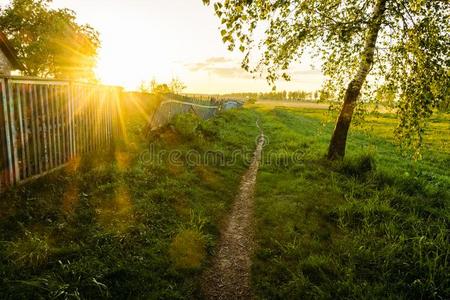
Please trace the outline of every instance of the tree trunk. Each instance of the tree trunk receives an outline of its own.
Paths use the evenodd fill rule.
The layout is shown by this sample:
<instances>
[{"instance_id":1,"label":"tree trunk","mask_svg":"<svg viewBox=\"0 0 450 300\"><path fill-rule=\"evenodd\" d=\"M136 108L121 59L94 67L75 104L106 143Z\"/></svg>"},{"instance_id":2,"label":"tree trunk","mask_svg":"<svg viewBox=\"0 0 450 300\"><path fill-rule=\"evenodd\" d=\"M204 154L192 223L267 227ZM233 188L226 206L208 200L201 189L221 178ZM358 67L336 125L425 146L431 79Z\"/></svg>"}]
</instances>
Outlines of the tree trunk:
<instances>
[{"instance_id":1,"label":"tree trunk","mask_svg":"<svg viewBox=\"0 0 450 300\"><path fill-rule=\"evenodd\" d=\"M345 93L343 106L336 124L332 138L330 142L328 153L328 159L333 160L342 159L345 155L345 151L348 132L356 105L361 92L362 85L365 81L368 74L373 63L376 43L383 19L387 0L378 0L376 3L373 14L371 23L369 25L365 43L358 71L353 79L349 84Z\"/></svg>"}]
</instances>

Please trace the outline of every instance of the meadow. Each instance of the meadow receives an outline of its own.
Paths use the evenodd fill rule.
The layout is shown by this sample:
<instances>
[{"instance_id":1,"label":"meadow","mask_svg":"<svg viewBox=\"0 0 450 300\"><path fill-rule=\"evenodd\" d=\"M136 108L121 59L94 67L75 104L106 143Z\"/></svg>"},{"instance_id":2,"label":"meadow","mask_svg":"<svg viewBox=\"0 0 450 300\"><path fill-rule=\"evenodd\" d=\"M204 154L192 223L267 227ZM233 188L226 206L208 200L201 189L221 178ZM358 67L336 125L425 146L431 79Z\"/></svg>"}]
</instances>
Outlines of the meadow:
<instances>
[{"instance_id":1,"label":"meadow","mask_svg":"<svg viewBox=\"0 0 450 300\"><path fill-rule=\"evenodd\" d=\"M450 189L449 116L444 114L434 116L426 133L426 145L423 150L423 159L416 161L396 147L393 132L396 123L395 116L390 114L370 114L360 125L353 128L349 137L347 156L343 162L329 162L324 159L333 124L328 122L327 112L311 109L279 108L261 109L264 130L270 141L264 150L270 157L285 157L274 164L273 158L260 169L256 193L257 241L259 248L255 254L253 269L253 284L256 295L263 299L442 299L450 297L449 257L450 253Z\"/></svg>"},{"instance_id":2,"label":"meadow","mask_svg":"<svg viewBox=\"0 0 450 300\"><path fill-rule=\"evenodd\" d=\"M254 122L258 119L268 139L257 181L255 200L256 251L253 258L252 281L255 297L263 299L405 298L450 298L449 254L450 188L449 115L436 115L431 121L422 160L413 160L397 148L392 133L396 121L394 115L368 115L365 122L351 130L347 158L342 162L328 162L324 157L332 128L333 113L313 108L284 108L253 105L247 108L225 112L205 122L191 115L178 116L170 125L148 135L146 131L145 114L131 110L125 113L126 137L110 150L73 161L68 168L2 194L0 204L0 298L59 298L90 299L109 298L184 299L201 298L200 285L202 271L210 264L220 232L237 191L241 175L245 172L259 131ZM189 163L192 152L207 158L211 152L218 154L220 159ZM153 154L177 152L177 156L154 159Z\"/></svg>"}]
</instances>

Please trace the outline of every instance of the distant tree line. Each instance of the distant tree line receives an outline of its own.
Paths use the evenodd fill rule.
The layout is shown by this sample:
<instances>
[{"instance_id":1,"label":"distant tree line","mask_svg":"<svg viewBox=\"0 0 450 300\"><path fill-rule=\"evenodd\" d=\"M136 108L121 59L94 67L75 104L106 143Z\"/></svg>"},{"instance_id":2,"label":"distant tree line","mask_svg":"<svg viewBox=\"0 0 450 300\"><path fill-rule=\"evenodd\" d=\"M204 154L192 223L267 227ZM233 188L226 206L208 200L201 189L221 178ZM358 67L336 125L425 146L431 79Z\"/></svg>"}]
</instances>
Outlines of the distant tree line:
<instances>
[{"instance_id":1,"label":"distant tree line","mask_svg":"<svg viewBox=\"0 0 450 300\"><path fill-rule=\"evenodd\" d=\"M179 78L175 77L168 83L160 83L155 80L157 79L152 79L150 82L142 81L139 86L138 88L139 92L143 93L164 94L178 94L176 95L182 94L182 93L187 87Z\"/></svg>"},{"instance_id":2,"label":"distant tree line","mask_svg":"<svg viewBox=\"0 0 450 300\"><path fill-rule=\"evenodd\" d=\"M226 94L219 96L222 98L232 98L241 100L252 101L264 100L281 101L318 101L321 97L321 92L319 91L310 92L302 91L273 91L275 92L259 93L232 93Z\"/></svg>"}]
</instances>

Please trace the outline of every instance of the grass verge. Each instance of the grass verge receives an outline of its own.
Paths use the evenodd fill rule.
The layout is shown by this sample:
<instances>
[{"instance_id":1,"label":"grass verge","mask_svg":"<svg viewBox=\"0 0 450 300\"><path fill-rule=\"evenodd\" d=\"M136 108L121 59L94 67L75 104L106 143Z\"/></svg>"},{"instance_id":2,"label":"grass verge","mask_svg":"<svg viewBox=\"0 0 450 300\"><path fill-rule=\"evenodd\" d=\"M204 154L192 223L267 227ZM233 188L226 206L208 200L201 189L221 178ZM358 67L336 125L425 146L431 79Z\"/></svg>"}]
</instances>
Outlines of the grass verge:
<instances>
[{"instance_id":1,"label":"grass verge","mask_svg":"<svg viewBox=\"0 0 450 300\"><path fill-rule=\"evenodd\" d=\"M238 187L239 180L247 165L245 158L231 156L236 150L253 149L258 130L254 125L257 115L256 111L241 110L224 113L205 122L189 115L176 118L172 123L146 139L142 133L145 123L145 114L126 117L127 138L112 151L74 160L68 168L1 195L0 208L0 299L46 299L50 298L79 299L126 298L165 299L190 299L199 295L198 278L217 240L221 220L229 208ZM217 157L234 162L225 168ZM213 152L213 160L200 160Z\"/></svg>"},{"instance_id":2,"label":"grass verge","mask_svg":"<svg viewBox=\"0 0 450 300\"><path fill-rule=\"evenodd\" d=\"M257 297L265 299L445 299L450 297L450 276L448 271L450 252L450 157L448 150L442 151L439 146L442 142L448 143L449 132L442 123L437 125L446 130L446 136L432 136L431 141L437 142L427 148L422 161L414 162L401 155L388 136L382 133L392 130L390 118L380 117L375 131L354 129L349 137L347 157L343 162L331 163L324 159L332 127L321 122L323 113L315 110L276 108L264 111L262 121L265 133L271 142L264 149L264 161L257 180L256 208L258 249L255 254L253 266L253 284Z\"/></svg>"}]
</instances>

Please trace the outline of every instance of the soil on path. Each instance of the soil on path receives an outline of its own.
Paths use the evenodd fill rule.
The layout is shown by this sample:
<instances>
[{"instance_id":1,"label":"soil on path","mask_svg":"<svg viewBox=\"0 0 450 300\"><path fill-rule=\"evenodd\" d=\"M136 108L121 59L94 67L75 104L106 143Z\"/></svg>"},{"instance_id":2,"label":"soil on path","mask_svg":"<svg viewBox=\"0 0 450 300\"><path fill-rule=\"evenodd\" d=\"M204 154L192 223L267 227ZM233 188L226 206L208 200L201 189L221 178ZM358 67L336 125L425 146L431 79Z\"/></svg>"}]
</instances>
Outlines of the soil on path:
<instances>
[{"instance_id":1,"label":"soil on path","mask_svg":"<svg viewBox=\"0 0 450 300\"><path fill-rule=\"evenodd\" d=\"M264 145L264 135L261 131L258 141L256 150L250 166L241 181L239 192L233 205L232 210L225 228L221 233L221 238L215 258L211 267L204 273L202 289L205 299L252 299L250 279L251 263L251 258L253 251L253 238L254 234L253 217L253 199L256 181L256 177L261 157L262 149Z\"/></svg>"}]
</instances>

